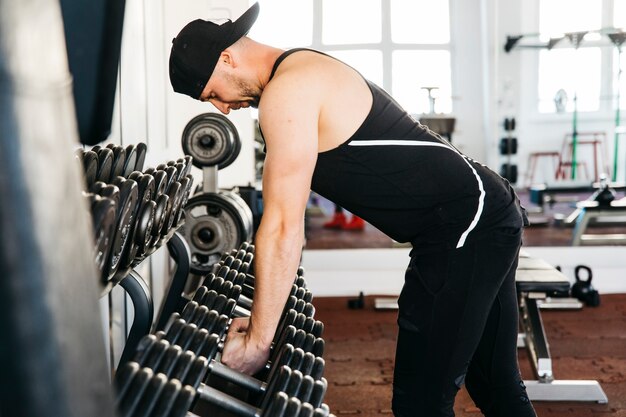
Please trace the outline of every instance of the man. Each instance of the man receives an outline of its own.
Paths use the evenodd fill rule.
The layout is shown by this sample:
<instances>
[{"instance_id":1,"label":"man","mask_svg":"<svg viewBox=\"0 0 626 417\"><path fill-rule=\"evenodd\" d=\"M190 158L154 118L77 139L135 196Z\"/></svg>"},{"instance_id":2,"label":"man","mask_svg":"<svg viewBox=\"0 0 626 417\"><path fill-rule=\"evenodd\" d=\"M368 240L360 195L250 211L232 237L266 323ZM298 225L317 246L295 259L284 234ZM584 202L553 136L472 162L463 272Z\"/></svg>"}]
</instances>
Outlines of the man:
<instances>
[{"instance_id":1,"label":"man","mask_svg":"<svg viewBox=\"0 0 626 417\"><path fill-rule=\"evenodd\" d=\"M310 188L356 214L400 242L412 242L413 250L399 302L399 330L393 388L393 411L396 416L452 416L455 395L463 383L486 416L535 416L519 373L516 350L517 334L517 302L514 279L525 216L510 185L491 170L461 154L449 143L411 118L391 97L347 65L320 52L299 49L286 51L260 44L245 36L260 12L257 3L235 21L221 24L199 20L189 23L173 41L170 59L170 78L175 91L212 104L225 115L235 109L258 106L260 125L267 145L263 179L264 213L256 238L254 302L250 320L235 319L230 328L221 361L240 371L253 374L265 364L277 324L298 266L303 238L305 208Z\"/></svg>"}]
</instances>

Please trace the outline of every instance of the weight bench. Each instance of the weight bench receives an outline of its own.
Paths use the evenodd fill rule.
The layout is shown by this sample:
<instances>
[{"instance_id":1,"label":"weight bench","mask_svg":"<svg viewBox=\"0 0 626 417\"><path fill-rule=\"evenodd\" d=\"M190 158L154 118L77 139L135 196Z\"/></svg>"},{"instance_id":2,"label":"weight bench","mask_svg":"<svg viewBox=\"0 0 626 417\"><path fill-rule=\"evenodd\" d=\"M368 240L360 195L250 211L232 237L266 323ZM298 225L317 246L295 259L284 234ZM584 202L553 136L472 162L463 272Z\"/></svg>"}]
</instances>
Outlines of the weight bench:
<instances>
[{"instance_id":1,"label":"weight bench","mask_svg":"<svg viewBox=\"0 0 626 417\"><path fill-rule=\"evenodd\" d=\"M608 399L598 382L593 380L556 380L553 373L548 341L546 336L539 309L546 309L565 308L572 309L581 308L582 304L577 300L569 298L570 283L567 277L547 262L537 258L533 258L523 251L521 251L516 276L516 284L519 301L520 317L520 325L524 332L518 336L518 347L525 347L529 353L537 380L528 380L524 381L527 388L527 392L530 399L536 401L589 401L601 403L607 403ZM375 309L380 310L398 309L397 298L375 298Z\"/></svg>"},{"instance_id":2,"label":"weight bench","mask_svg":"<svg viewBox=\"0 0 626 417\"><path fill-rule=\"evenodd\" d=\"M566 276L545 261L531 257L523 251L520 256L516 277L516 283L519 300L520 322L523 333L521 339L529 354L537 380L524 381L526 385L529 398L536 401L592 401L600 403L607 403L608 399L598 382L594 380L556 380L553 373L549 347L539 309L541 302L550 297L567 297L569 293L570 283Z\"/></svg>"},{"instance_id":3,"label":"weight bench","mask_svg":"<svg viewBox=\"0 0 626 417\"><path fill-rule=\"evenodd\" d=\"M612 221L620 225L626 225L626 198L612 201L609 205L601 205L594 201L586 201L578 203L576 211L571 216L575 222L572 239L572 246L589 245L605 245L622 244L626 243L626 234L622 233L607 234L603 233L591 234L586 233L588 226L593 223Z\"/></svg>"},{"instance_id":4,"label":"weight bench","mask_svg":"<svg viewBox=\"0 0 626 417\"><path fill-rule=\"evenodd\" d=\"M529 188L529 195L530 201L538 206L542 211L546 203L550 205L561 202L575 202L579 201L579 194L586 193L592 193L598 190L601 186L601 182L595 182L576 180L563 180L551 183L542 183L532 184ZM608 182L609 187L616 191L626 191L626 183L618 182Z\"/></svg>"}]
</instances>

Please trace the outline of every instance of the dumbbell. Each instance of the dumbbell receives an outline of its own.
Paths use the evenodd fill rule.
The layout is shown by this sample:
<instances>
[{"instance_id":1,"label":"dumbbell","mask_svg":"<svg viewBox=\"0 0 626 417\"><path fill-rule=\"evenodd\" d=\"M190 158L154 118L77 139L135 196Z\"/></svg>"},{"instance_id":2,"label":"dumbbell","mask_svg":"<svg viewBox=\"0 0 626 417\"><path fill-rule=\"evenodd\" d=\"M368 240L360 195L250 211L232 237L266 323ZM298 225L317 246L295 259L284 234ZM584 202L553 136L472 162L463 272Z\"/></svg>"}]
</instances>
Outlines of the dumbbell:
<instances>
[{"instance_id":1,"label":"dumbbell","mask_svg":"<svg viewBox=\"0 0 626 417\"><path fill-rule=\"evenodd\" d=\"M133 263L138 254L142 254L148 248L151 238L151 232L155 222L156 204L152 199L155 187L154 180L152 176L144 174L138 171L134 171L128 175L128 179L135 181L138 185L138 203L134 214L135 219L129 232L130 236L129 248L126 252L125 258L123 261L123 266L128 267Z\"/></svg>"},{"instance_id":2,"label":"dumbbell","mask_svg":"<svg viewBox=\"0 0 626 417\"><path fill-rule=\"evenodd\" d=\"M314 320L295 310L291 309L284 313L277 327L271 347L270 356L270 363L275 362L277 353L276 346L280 346L287 342L291 343L307 352L312 352L316 356L322 357L325 343L322 337L324 327L322 322ZM180 333L193 331L184 328L191 324L216 334L221 338L225 335L229 321L228 317L204 306L200 306L195 302L191 301L184 308L182 314L174 313L166 326L167 332L175 336ZM169 330L169 326L173 327L173 330ZM265 372L270 368L266 367Z\"/></svg>"},{"instance_id":3,"label":"dumbbell","mask_svg":"<svg viewBox=\"0 0 626 417\"><path fill-rule=\"evenodd\" d=\"M116 268L126 268L130 265L129 260L129 255L132 255L134 244L134 238L133 234L135 229L135 224L140 203L139 187L136 181L130 179L126 179L120 176L117 176L111 180L111 185L117 186L120 191L120 207L128 212L118 213L122 220L118 225L118 231L121 235L122 243L121 251L117 255L112 261L116 266ZM124 201L128 201L128 205L124 205Z\"/></svg>"},{"instance_id":4,"label":"dumbbell","mask_svg":"<svg viewBox=\"0 0 626 417\"><path fill-rule=\"evenodd\" d=\"M199 399L205 400L215 405L223 406L223 402L233 399L204 383L208 375L216 374L235 384L239 384L243 387L251 387L253 394L260 395L259 403L262 409L267 409L270 399L275 392L284 392L291 396L298 396L301 400L320 405L326 390L327 384L325 379L320 375L323 371L323 359L315 360L312 369L317 362L316 379L311 375L305 375L299 370L294 370L286 365L276 365L265 383L251 377L228 368L214 360L218 347L218 339L215 335L211 335L210 347L204 350L207 356L199 356L189 350L184 351L178 346L172 345L163 339L155 340L155 336L143 338L139 345L140 349L130 366L126 366L122 369L117 378L120 403L129 397L129 392L135 391L129 387L129 379L132 383L132 372L126 368L147 367L170 378L178 379L185 385L189 385L197 389ZM281 363L290 362L290 356L294 356L297 351L286 344L279 359ZM237 400L234 405L244 406L244 410L249 411L254 407Z\"/></svg>"},{"instance_id":5,"label":"dumbbell","mask_svg":"<svg viewBox=\"0 0 626 417\"><path fill-rule=\"evenodd\" d=\"M266 381L261 380L233 370L220 363L216 358L221 349L220 338L214 334L208 335L206 329L200 329L193 325L189 325L184 328L194 330L180 334L172 334L178 332L173 327L166 332L159 332L155 335L147 335L140 341L133 361L144 367L149 367L158 372L184 380L190 361L189 356L208 358L206 368L207 375L213 375L249 390L253 394L266 394L268 386L278 369L283 366L288 366L292 369L296 369L304 376L308 376L314 381L321 379L324 371L324 360L310 352L306 352L301 348L295 347L288 342L301 343L298 339L298 334L294 329L290 329L288 337L282 339L282 343L274 362L267 367L269 371ZM186 358L184 364L178 359L182 356ZM205 381L206 377L201 380Z\"/></svg>"},{"instance_id":6,"label":"dumbbell","mask_svg":"<svg viewBox=\"0 0 626 417\"><path fill-rule=\"evenodd\" d=\"M111 149L113 156L111 168L110 181L119 176L123 176L124 170L124 166L126 159L126 152L124 147L111 144L107 144L105 149Z\"/></svg>"},{"instance_id":7,"label":"dumbbell","mask_svg":"<svg viewBox=\"0 0 626 417\"><path fill-rule=\"evenodd\" d=\"M117 373L115 382L118 393L116 404L121 417L171 417L196 416L188 411L193 405L196 399L204 400L210 403L214 403L224 409L235 410L239 415L259 417L298 417L298 414L286 414L290 399L285 392L277 391L271 398L266 409L261 410L209 387L206 387L201 394L192 385L184 385L177 379L172 379L161 373L155 373L151 368L142 368L134 362L129 362Z\"/></svg>"},{"instance_id":8,"label":"dumbbell","mask_svg":"<svg viewBox=\"0 0 626 417\"><path fill-rule=\"evenodd\" d=\"M99 146L94 146L90 151L95 152L98 158L98 168L96 178L97 181L101 181L106 183L110 182L112 170L114 159L113 150L106 148L102 148Z\"/></svg>"},{"instance_id":9,"label":"dumbbell","mask_svg":"<svg viewBox=\"0 0 626 417\"><path fill-rule=\"evenodd\" d=\"M111 248L104 270L108 280L112 279L119 268L122 256L127 245L129 229L134 219L134 213L138 198L138 190L137 185L134 181L122 179L115 184L107 184L101 181L97 181L91 186L90 191L96 194L112 199L117 204L115 233L112 241ZM107 149L110 153L110 149L104 148Z\"/></svg>"},{"instance_id":10,"label":"dumbbell","mask_svg":"<svg viewBox=\"0 0 626 417\"><path fill-rule=\"evenodd\" d=\"M232 281L234 285L239 285L242 289L242 294L250 300L250 304L246 308L250 309L251 303L252 297L253 299L255 278L249 274L241 273L237 273L237 269L234 270L225 265L222 265L218 268L213 268L218 270L215 273L211 272L205 277L204 282L206 282L214 276L221 277L228 281ZM306 283L303 277L299 276L294 280L294 285L299 289L297 293L294 293L292 288L292 294L299 298L305 299L306 302L311 302L313 297L312 293L306 289ZM237 268L239 260L235 259L231 264L236 268Z\"/></svg>"},{"instance_id":11,"label":"dumbbell","mask_svg":"<svg viewBox=\"0 0 626 417\"><path fill-rule=\"evenodd\" d=\"M216 301L219 297L213 291L209 291L202 301L207 304L201 304L196 301L190 301L186 304L181 313L172 313L176 315L175 319L180 319L186 323L193 323L199 327L203 327L212 332L221 336L224 334L229 323L229 317L221 312L213 309L211 304L215 305L215 301L207 301L211 298ZM290 325L294 326L297 330L301 329L307 334L311 334L316 338L321 338L324 330L323 323L295 309L297 303L291 297L285 307L285 310L277 327L276 335L279 335ZM278 341L275 335L274 344Z\"/></svg>"},{"instance_id":12,"label":"dumbbell","mask_svg":"<svg viewBox=\"0 0 626 417\"><path fill-rule=\"evenodd\" d=\"M125 178L129 178L131 173L137 171L137 162L138 154L135 145L130 144L125 149L125 153L126 157L124 161L122 175Z\"/></svg>"},{"instance_id":13,"label":"dumbbell","mask_svg":"<svg viewBox=\"0 0 626 417\"><path fill-rule=\"evenodd\" d=\"M94 237L94 261L98 272L102 281L106 282L108 275L107 263L115 233L116 219L116 203L113 199L93 194L89 194L90 204Z\"/></svg>"},{"instance_id":14,"label":"dumbbell","mask_svg":"<svg viewBox=\"0 0 626 417\"><path fill-rule=\"evenodd\" d=\"M96 152L90 151L86 151L79 149L76 153L77 156L82 165L85 181L86 189L89 189L91 186L97 179L99 165L98 164L98 156Z\"/></svg>"},{"instance_id":15,"label":"dumbbell","mask_svg":"<svg viewBox=\"0 0 626 417\"><path fill-rule=\"evenodd\" d=\"M240 259L244 262L248 262L251 268L253 264L252 261L255 251L255 246L251 242L245 241L240 245L239 249L234 249L229 253L223 254L222 260L229 255L234 257L236 259ZM304 276L305 268L299 265L297 272L297 276L300 277Z\"/></svg>"},{"instance_id":16,"label":"dumbbell","mask_svg":"<svg viewBox=\"0 0 626 417\"><path fill-rule=\"evenodd\" d=\"M205 287L209 290L214 290L219 294L223 294L227 297L236 300L238 306L246 310L251 311L253 300L254 288L242 283L245 279L245 275L232 270L226 274L224 278L215 275L211 273L205 277L200 288ZM293 296L298 300L302 299L307 303L311 303L313 298L312 293L306 289L293 284L288 296ZM235 313L239 316L246 315L246 311L238 311Z\"/></svg>"},{"instance_id":17,"label":"dumbbell","mask_svg":"<svg viewBox=\"0 0 626 417\"><path fill-rule=\"evenodd\" d=\"M318 356L323 356L324 344L322 337L324 329L324 324L291 307L300 307L303 303L296 302L294 298L290 297L279 322L272 343L272 347L279 346L284 342L281 337L288 341L297 336L297 340L293 344ZM203 328L212 333L217 334L220 338L224 337L231 317L215 310L206 305L201 305L194 301L189 301L181 313L173 313L164 330L175 336L183 331L186 325L192 324L199 328ZM214 291L210 291L206 298L217 298ZM276 350L272 348L270 358L275 358ZM173 326L174 330L168 330Z\"/></svg>"},{"instance_id":18,"label":"dumbbell","mask_svg":"<svg viewBox=\"0 0 626 417\"><path fill-rule=\"evenodd\" d=\"M188 411L191 407L196 396L196 391L190 386L184 386L178 379L168 379L164 374L156 373L150 368L141 368L135 362L128 362L116 373L116 384L118 391L116 404L121 417L178 417L186 416ZM123 390L123 394L119 391Z\"/></svg>"},{"instance_id":19,"label":"dumbbell","mask_svg":"<svg viewBox=\"0 0 626 417\"><path fill-rule=\"evenodd\" d=\"M224 258L224 262L219 262L214 265L210 273L226 278L227 274L233 269L238 272L245 273L243 284L254 287L255 277L244 270L248 269L249 264L233 257L228 256ZM306 282L302 275L296 275L294 282L297 286L306 288Z\"/></svg>"},{"instance_id":20,"label":"dumbbell","mask_svg":"<svg viewBox=\"0 0 626 417\"><path fill-rule=\"evenodd\" d=\"M188 322L178 327L179 319L174 321L167 331L145 336L140 342L133 360L143 366L150 367L156 371L170 374L178 356L184 352L189 351L198 356L208 358L209 362L208 368L209 374L215 376L242 387L255 394L265 394L267 387L266 381L232 370L218 361L218 353L222 348L219 336ZM281 339L282 345L275 348L279 351L274 361L266 365L267 382L281 366L285 365L317 380L322 378L325 364L323 359L312 352L305 352L304 340L297 331L289 329L287 336ZM291 342L300 346L294 346Z\"/></svg>"},{"instance_id":21,"label":"dumbbell","mask_svg":"<svg viewBox=\"0 0 626 417\"><path fill-rule=\"evenodd\" d=\"M225 294L217 294L217 292L203 285L198 288L194 294L193 300L201 304L211 303L208 307L213 308L228 316L241 317L248 317L250 314L250 309L240 304L252 305L251 300L244 297L242 303L239 302L241 287L235 285L230 288L231 283L226 283L222 289L236 298L232 298ZM293 308L309 317L313 317L315 313L315 308L311 302L307 301L310 297L307 292L302 298L298 298L294 295L288 296L287 305L292 305L286 309ZM209 292L216 292L215 298L206 298ZM302 292L299 287L294 293L301 297ZM293 285L291 290L294 291Z\"/></svg>"},{"instance_id":22,"label":"dumbbell","mask_svg":"<svg viewBox=\"0 0 626 417\"><path fill-rule=\"evenodd\" d=\"M145 174L153 176L155 183L155 190L153 198L158 203L157 198L162 195L167 195L169 200L165 212L165 223L163 229L160 231L162 236L167 236L178 213L178 210L182 201L181 186L177 181L173 181L174 177L173 172L167 173L165 164L161 164L156 168L149 168L143 173ZM174 170L174 167L169 167Z\"/></svg>"}]
</instances>

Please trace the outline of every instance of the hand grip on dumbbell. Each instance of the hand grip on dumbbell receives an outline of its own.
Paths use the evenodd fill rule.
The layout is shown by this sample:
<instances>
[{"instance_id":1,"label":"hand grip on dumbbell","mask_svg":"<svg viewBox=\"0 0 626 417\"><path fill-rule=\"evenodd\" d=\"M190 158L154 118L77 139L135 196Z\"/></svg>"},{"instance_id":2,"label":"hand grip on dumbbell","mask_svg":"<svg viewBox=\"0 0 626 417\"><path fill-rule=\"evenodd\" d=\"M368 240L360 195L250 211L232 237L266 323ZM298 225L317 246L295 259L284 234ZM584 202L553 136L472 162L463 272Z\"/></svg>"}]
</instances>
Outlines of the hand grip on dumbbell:
<instances>
[{"instance_id":1,"label":"hand grip on dumbbell","mask_svg":"<svg viewBox=\"0 0 626 417\"><path fill-rule=\"evenodd\" d=\"M215 310L211 310L192 301L185 308L181 314L173 313L166 325L164 330L156 333L157 337L166 339L171 343L179 344L186 348L179 340L180 339L190 343L189 335L197 329L204 329L208 332L216 334L221 339L225 336L229 320L227 316L218 314ZM306 352L312 352L316 356L322 356L324 348L324 342L321 337L324 328L322 323L292 309L287 312L279 322L271 348L270 355L270 363L276 359L277 346L281 346L286 343L291 343L297 348L301 348Z\"/></svg>"},{"instance_id":2,"label":"hand grip on dumbbell","mask_svg":"<svg viewBox=\"0 0 626 417\"><path fill-rule=\"evenodd\" d=\"M180 360L177 366L176 364L180 355L187 351L199 357L208 358L208 375L213 375L242 387L255 394L265 394L268 385L266 381L271 381L275 373L282 365L298 371L304 376L310 376L314 381L322 378L325 364L322 358L293 345L286 341L280 346L277 358L271 365L269 372L264 379L247 375L227 367L219 361L220 341L217 335L210 335L203 329L197 329L194 325L189 325L195 329L191 335L183 336L177 339L168 336L148 335L141 340L136 351L133 361L144 367L148 367L157 372L161 372L167 375L176 375L180 376L185 374L181 369ZM293 342L298 346L298 341Z\"/></svg>"}]
</instances>

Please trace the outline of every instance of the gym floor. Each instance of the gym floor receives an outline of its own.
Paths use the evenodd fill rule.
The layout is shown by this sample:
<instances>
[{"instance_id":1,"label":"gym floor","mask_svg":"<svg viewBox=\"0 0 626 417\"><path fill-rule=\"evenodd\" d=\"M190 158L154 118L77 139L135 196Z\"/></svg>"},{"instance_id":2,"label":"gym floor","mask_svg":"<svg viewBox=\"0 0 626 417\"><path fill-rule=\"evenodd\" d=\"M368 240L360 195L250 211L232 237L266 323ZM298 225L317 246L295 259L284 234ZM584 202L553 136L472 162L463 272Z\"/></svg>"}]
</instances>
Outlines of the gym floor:
<instances>
[{"instance_id":1,"label":"gym floor","mask_svg":"<svg viewBox=\"0 0 626 417\"><path fill-rule=\"evenodd\" d=\"M362 417L391 415L390 407L396 335L396 311L376 311L373 306L375 296L367 296L364 309L352 310L347 307L347 298L316 298L316 317L325 323L326 359L326 377L330 383L325 400L337 416L356 415ZM602 295L600 307L571 311L541 311L551 351L556 379L589 379L599 381L609 399L608 404L565 402L536 402L535 406L538 416L587 417L597 415L616 417L626 417L626 294ZM393 247L395 243L369 224L362 232L328 230L321 227L332 213L333 205L320 198L319 209L313 210L307 218L307 249L375 248ZM573 229L549 223L524 229L525 246L569 246ZM457 397L455 412L458 417L482 415L463 388ZM531 213L531 221L550 217L554 213L570 214L573 209L570 203L559 203L540 214ZM524 349L519 349L520 368L525 379L534 379L530 363ZM601 233L626 233L626 227L603 227ZM522 191L519 195L522 202L532 212L533 205L528 201L528 194Z\"/></svg>"},{"instance_id":2,"label":"gym floor","mask_svg":"<svg viewBox=\"0 0 626 417\"><path fill-rule=\"evenodd\" d=\"M315 298L316 317L325 323L324 338L326 342L324 357L326 361L325 377L330 382L325 401L337 416L354 415L361 417L372 417L382 415L391 415L390 407L396 335L396 313L392 311L378 311L374 309L373 296L367 296L363 310L351 310L347 308L347 298ZM608 404L565 402L534 402L538 417L586 417L597 416L626 417L626 294L603 295L599 307L573 311L541 311L552 353L554 374L557 379L589 379L598 381L609 399ZM463 388L458 394L455 409L456 417L469 417L482 415ZM529 361L524 349L519 349L519 360L524 379L534 379Z\"/></svg>"}]
</instances>

